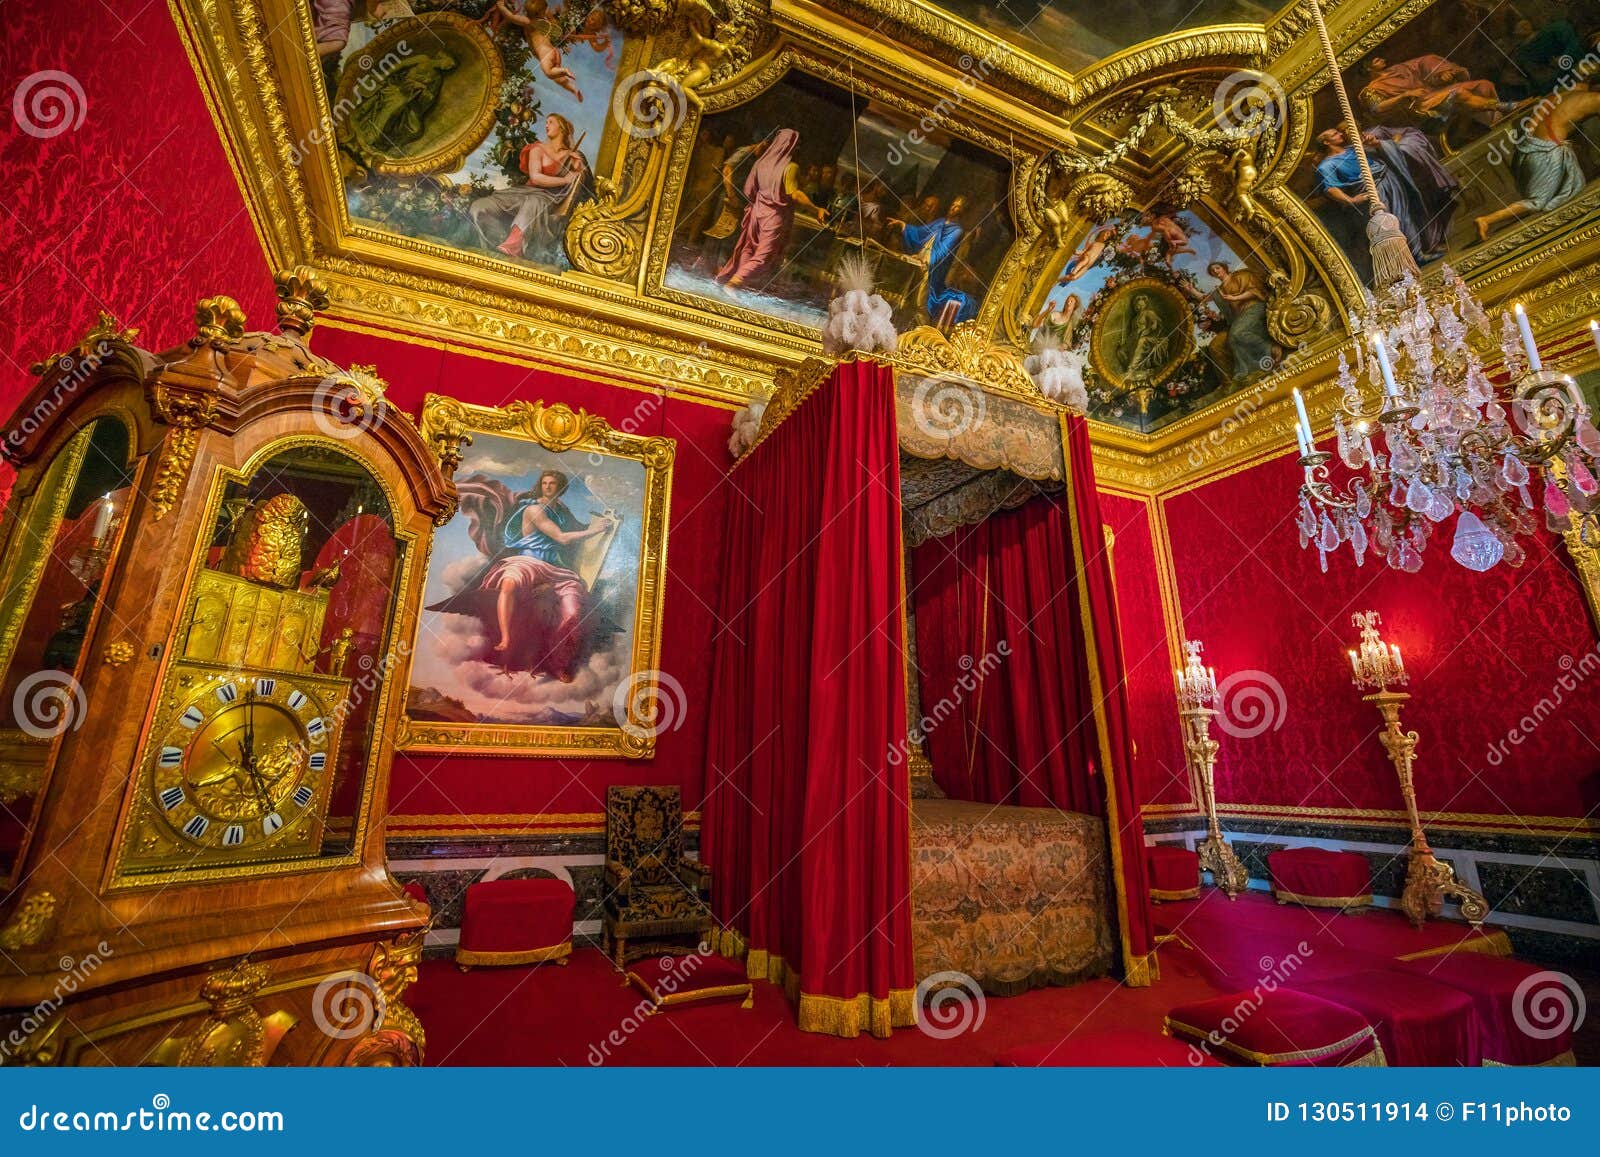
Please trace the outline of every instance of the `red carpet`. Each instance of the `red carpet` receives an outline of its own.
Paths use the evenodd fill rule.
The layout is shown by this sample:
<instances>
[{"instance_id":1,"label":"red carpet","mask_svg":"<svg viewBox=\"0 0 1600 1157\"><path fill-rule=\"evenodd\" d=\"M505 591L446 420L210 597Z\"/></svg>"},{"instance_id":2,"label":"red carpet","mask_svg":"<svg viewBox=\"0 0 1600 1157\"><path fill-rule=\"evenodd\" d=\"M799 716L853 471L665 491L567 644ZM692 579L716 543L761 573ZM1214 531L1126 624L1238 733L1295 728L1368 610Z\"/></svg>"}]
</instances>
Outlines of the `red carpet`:
<instances>
[{"instance_id":1,"label":"red carpet","mask_svg":"<svg viewBox=\"0 0 1600 1157\"><path fill-rule=\"evenodd\" d=\"M407 998L428 1031L427 1062L433 1065L988 1065L1011 1048L1111 1030L1160 1031L1165 1011L1177 1005L1260 983L1265 972L1288 968L1296 979L1311 980L1370 969L1376 960L1449 946L1474 935L1462 925L1432 923L1418 933L1396 912L1349 915L1278 906L1267 896L1247 895L1232 903L1212 888L1195 901L1157 906L1158 931L1179 933L1189 945L1171 943L1159 950L1163 979L1150 988L1128 989L1109 979L982 1001L982 1020L945 1039L919 1029L898 1030L890 1040L833 1038L798 1031L793 1009L776 986L757 982L754 1009L742 1010L737 1001L685 1006L642 1018L639 996L597 950L578 949L566 968L552 965L477 969L462 975L450 960L427 960Z\"/></svg>"}]
</instances>

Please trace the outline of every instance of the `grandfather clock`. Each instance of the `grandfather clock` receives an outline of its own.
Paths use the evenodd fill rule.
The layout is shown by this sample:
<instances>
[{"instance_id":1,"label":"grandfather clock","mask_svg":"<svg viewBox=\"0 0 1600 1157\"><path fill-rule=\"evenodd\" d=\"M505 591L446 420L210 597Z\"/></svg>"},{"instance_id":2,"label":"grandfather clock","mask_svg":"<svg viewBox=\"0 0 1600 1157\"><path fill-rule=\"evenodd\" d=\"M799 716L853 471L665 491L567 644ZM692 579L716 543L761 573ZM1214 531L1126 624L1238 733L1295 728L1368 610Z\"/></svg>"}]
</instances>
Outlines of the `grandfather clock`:
<instances>
[{"instance_id":1,"label":"grandfather clock","mask_svg":"<svg viewBox=\"0 0 1600 1157\"><path fill-rule=\"evenodd\" d=\"M234 300L215 296L198 304L195 336L176 349L151 354L106 316L71 350L35 368L38 380L7 426L3 451L18 473L0 534L0 1064L417 1064L425 1035L401 995L414 976L427 914L385 871L384 833L389 771L432 530L453 511L457 442L429 446L370 370L343 370L308 349L308 335L327 294L304 266L278 276L278 333L249 332Z\"/></svg>"}]
</instances>

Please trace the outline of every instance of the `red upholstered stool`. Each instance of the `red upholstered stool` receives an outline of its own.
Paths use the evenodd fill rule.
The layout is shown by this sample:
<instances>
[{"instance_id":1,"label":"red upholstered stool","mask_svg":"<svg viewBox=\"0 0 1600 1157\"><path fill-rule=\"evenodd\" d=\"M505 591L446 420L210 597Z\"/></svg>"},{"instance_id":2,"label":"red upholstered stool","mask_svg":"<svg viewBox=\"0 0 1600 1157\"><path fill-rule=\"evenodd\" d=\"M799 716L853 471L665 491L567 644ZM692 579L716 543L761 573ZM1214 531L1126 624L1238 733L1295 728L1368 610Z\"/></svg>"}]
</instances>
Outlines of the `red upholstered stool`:
<instances>
[{"instance_id":1,"label":"red upholstered stool","mask_svg":"<svg viewBox=\"0 0 1600 1157\"><path fill-rule=\"evenodd\" d=\"M467 887L460 938L456 952L456 962L464 970L473 965L509 965L550 961L565 965L570 954L575 898L571 886L553 877L483 881Z\"/></svg>"},{"instance_id":2,"label":"red upholstered stool","mask_svg":"<svg viewBox=\"0 0 1600 1157\"><path fill-rule=\"evenodd\" d=\"M1471 998L1476 1013L1483 1065L1575 1065L1572 1049L1573 994L1564 988L1559 975L1513 959L1479 952L1456 951L1445 955L1400 962L1394 968L1458 989Z\"/></svg>"},{"instance_id":3,"label":"red upholstered stool","mask_svg":"<svg viewBox=\"0 0 1600 1157\"><path fill-rule=\"evenodd\" d=\"M627 981L640 990L653 1006L653 1010L700 1001L739 997L745 1009L753 1007L753 987L743 963L720 955L697 954L656 956L642 959L626 972Z\"/></svg>"},{"instance_id":4,"label":"red upholstered stool","mask_svg":"<svg viewBox=\"0 0 1600 1157\"><path fill-rule=\"evenodd\" d=\"M1197 853L1177 845L1159 844L1146 847L1146 858L1152 901L1170 901L1192 899L1200 894L1200 871Z\"/></svg>"},{"instance_id":5,"label":"red upholstered stool","mask_svg":"<svg viewBox=\"0 0 1600 1157\"><path fill-rule=\"evenodd\" d=\"M1463 992L1420 975L1389 970L1372 970L1331 978L1294 983L1295 989L1335 1002L1363 1014L1376 1031L1389 1066L1479 1066L1481 1061L1478 1024L1471 998Z\"/></svg>"},{"instance_id":6,"label":"red upholstered stool","mask_svg":"<svg viewBox=\"0 0 1600 1157\"><path fill-rule=\"evenodd\" d=\"M1076 1035L1059 1042L1039 1042L1010 1049L996 1058L995 1066L1019 1067L1220 1067L1220 1063L1196 1047L1155 1032L1123 1029Z\"/></svg>"},{"instance_id":7,"label":"red upholstered stool","mask_svg":"<svg viewBox=\"0 0 1600 1157\"><path fill-rule=\"evenodd\" d=\"M1275 895L1280 903L1296 903L1307 906L1345 908L1370 906L1372 902L1370 863L1361 854L1310 847L1280 850L1268 854L1268 865Z\"/></svg>"},{"instance_id":8,"label":"red upholstered stool","mask_svg":"<svg viewBox=\"0 0 1600 1157\"><path fill-rule=\"evenodd\" d=\"M1313 1066L1384 1065L1384 1054L1376 1034L1363 1014L1337 1003L1285 988L1269 992L1249 991L1230 994L1173 1008L1164 1018L1168 1033L1222 1059L1262 1066Z\"/></svg>"}]
</instances>

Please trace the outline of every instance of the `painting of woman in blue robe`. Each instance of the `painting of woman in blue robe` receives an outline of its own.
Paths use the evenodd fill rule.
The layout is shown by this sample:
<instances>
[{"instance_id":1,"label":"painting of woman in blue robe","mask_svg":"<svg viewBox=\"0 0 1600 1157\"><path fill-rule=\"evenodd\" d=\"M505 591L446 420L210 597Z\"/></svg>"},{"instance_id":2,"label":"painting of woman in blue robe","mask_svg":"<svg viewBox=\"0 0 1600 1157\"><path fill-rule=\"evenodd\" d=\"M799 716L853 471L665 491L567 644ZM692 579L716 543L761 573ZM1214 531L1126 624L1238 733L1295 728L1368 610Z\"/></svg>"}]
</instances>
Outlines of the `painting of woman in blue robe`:
<instances>
[{"instance_id":1,"label":"painting of woman in blue robe","mask_svg":"<svg viewBox=\"0 0 1600 1157\"><path fill-rule=\"evenodd\" d=\"M581 543L612 530L614 520L602 514L585 524L561 501L569 480L562 471L545 470L533 490L512 496L501 483L480 475L470 475L458 484L462 512L470 521L474 538L488 557L481 569L458 593L426 607L428 611L471 615L482 621L495 660L506 671L522 670L570 682L589 643L589 588L577 572L576 550Z\"/></svg>"}]
</instances>

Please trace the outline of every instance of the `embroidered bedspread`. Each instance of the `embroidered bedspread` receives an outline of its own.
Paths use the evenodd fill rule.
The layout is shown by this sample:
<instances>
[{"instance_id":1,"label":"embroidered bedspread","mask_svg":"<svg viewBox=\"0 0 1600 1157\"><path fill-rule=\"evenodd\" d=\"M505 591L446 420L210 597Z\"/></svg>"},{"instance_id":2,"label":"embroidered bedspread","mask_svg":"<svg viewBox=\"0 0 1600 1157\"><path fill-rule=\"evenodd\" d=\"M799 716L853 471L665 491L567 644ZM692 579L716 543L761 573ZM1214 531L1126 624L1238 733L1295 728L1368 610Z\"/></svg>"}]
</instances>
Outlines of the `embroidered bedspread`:
<instances>
[{"instance_id":1,"label":"embroidered bedspread","mask_svg":"<svg viewBox=\"0 0 1600 1157\"><path fill-rule=\"evenodd\" d=\"M1109 875L1103 822L1095 817L1043 808L1010 807L943 799L913 800L913 922L916 974L921 980L940 972L957 971L973 977L989 994L1004 995L1047 984L1066 984L1108 973L1113 956L1113 924L1109 900Z\"/></svg>"}]
</instances>

